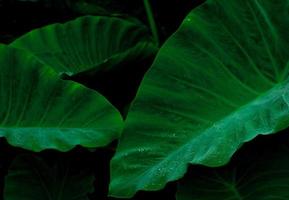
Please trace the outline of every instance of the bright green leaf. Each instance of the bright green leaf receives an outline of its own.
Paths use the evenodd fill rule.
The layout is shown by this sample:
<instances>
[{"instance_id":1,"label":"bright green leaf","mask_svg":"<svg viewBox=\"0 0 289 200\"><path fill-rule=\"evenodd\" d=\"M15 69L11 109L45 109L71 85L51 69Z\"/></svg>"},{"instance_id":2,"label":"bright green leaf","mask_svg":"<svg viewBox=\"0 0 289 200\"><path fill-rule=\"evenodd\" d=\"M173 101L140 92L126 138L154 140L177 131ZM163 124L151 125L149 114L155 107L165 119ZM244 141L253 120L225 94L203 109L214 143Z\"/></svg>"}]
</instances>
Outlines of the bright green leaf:
<instances>
[{"instance_id":1,"label":"bright green leaf","mask_svg":"<svg viewBox=\"0 0 289 200\"><path fill-rule=\"evenodd\" d=\"M80 172L73 169L73 166L64 166L59 164L55 166L48 166L42 159L32 156L24 155L16 158L12 164L6 177L5 182L4 196L5 200L75 200L88 200L87 195L93 192L94 188L93 186L94 178L93 174L91 172L83 171Z\"/></svg>"},{"instance_id":2,"label":"bright green leaf","mask_svg":"<svg viewBox=\"0 0 289 200\"><path fill-rule=\"evenodd\" d=\"M0 137L5 137L11 145L20 147L34 151L40 151L44 149L56 149L62 151L66 151L77 145L88 147L100 147L108 144L113 140L119 137L123 124L122 119L118 111L102 96L98 93L72 81L66 81L59 79L58 75L49 67L41 63L33 56L24 51L1 45L0 48L0 70L1 68L0 81Z\"/></svg>"},{"instance_id":3,"label":"bright green leaf","mask_svg":"<svg viewBox=\"0 0 289 200\"><path fill-rule=\"evenodd\" d=\"M153 54L156 52L156 46L152 42L147 29L145 26L131 22L132 21L117 18L115 17L85 16L63 24L55 24L34 30L15 40L11 45L18 48L24 49L31 52L42 62L52 67L57 72L65 72L69 74L73 74L92 69L99 70L103 70L102 67L113 68L113 65L108 66L102 64L106 63L112 59L121 61L129 57L139 56L140 51L141 52ZM136 51L136 56L132 53Z\"/></svg>"},{"instance_id":4,"label":"bright green leaf","mask_svg":"<svg viewBox=\"0 0 289 200\"><path fill-rule=\"evenodd\" d=\"M209 168L192 167L192 171L181 181L177 195L177 200L257 200L282 200L289 199L289 192L288 188L289 184L289 162L288 157L289 153L289 149L279 143L272 148L268 148L268 145L259 147L259 151L255 148L248 151L243 151L241 155L238 153L231 163L227 166L215 169Z\"/></svg>"},{"instance_id":5,"label":"bright green leaf","mask_svg":"<svg viewBox=\"0 0 289 200\"><path fill-rule=\"evenodd\" d=\"M250 140L260 134L270 134L289 126L289 89L288 81L289 62L289 39L288 35L289 19L289 0L209 0L205 3L191 12L184 21L180 28L165 44L161 49L151 69L146 75L128 115L125 128L116 153L111 164L112 175L110 187L110 195L120 197L131 197L139 190L157 190L163 188L167 182L176 180L183 176L189 164L200 164L213 167L224 165L243 143Z\"/></svg>"}]
</instances>

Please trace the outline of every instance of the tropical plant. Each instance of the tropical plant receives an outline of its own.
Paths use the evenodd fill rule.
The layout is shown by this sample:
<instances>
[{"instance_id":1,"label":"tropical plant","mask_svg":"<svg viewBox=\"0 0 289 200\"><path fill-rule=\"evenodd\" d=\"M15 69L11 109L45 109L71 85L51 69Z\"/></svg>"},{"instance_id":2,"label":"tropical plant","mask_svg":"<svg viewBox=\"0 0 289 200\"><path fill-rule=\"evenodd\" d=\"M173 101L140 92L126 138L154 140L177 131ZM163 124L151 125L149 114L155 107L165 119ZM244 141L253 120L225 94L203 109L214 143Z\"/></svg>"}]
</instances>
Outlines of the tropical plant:
<instances>
[{"instance_id":1,"label":"tropical plant","mask_svg":"<svg viewBox=\"0 0 289 200\"><path fill-rule=\"evenodd\" d=\"M288 149L289 145L286 130L289 125L289 59L287 30L289 26L289 0L208 0L192 10L183 21L179 28L162 45L162 37L149 0L143 0L148 25L144 25L139 19L121 14L112 14L110 10L102 7L115 1L103 1L77 1L65 1L74 12L91 14L63 23L50 24L33 30L0 47L0 66L1 70L0 89L0 137L5 138L11 149L22 148L9 163L9 171L5 176L4 198L8 200L32 200L36 199L59 200L80 200L101 198L90 194L98 190L99 184L110 197L142 199L139 192L155 194L151 191L163 190L168 183L179 186L175 191L177 200L218 199L289 199ZM106 166L104 181L100 184L92 163L73 156L75 151L94 159L101 154L110 162L110 169ZM50 157L56 153L63 155L63 159Z\"/></svg>"}]
</instances>

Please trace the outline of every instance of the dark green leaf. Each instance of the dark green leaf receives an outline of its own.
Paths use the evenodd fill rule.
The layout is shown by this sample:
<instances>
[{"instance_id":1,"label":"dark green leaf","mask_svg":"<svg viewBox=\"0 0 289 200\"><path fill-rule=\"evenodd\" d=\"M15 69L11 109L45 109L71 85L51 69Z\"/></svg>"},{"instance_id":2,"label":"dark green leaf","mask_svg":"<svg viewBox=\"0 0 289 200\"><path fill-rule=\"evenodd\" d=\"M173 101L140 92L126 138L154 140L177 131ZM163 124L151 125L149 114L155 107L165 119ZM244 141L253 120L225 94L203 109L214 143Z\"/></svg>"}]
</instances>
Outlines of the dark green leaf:
<instances>
[{"instance_id":1,"label":"dark green leaf","mask_svg":"<svg viewBox=\"0 0 289 200\"><path fill-rule=\"evenodd\" d=\"M10 168L5 180L5 185L4 196L5 200L75 200L88 200L87 195L95 190L93 187L94 177L92 173L85 171L80 171L73 170L73 166L61 166L60 164L50 167L42 159L32 156L24 155L26 156L20 156L15 159Z\"/></svg>"},{"instance_id":2,"label":"dark green leaf","mask_svg":"<svg viewBox=\"0 0 289 200\"><path fill-rule=\"evenodd\" d=\"M151 69L146 75L141 85L136 98L129 112L124 131L119 144L117 152L112 161L111 166L112 174L110 192L111 196L130 197L138 190L157 190L163 188L167 182L176 180L183 176L189 164L200 164L213 167L224 165L243 143L250 140L260 134L271 134L289 126L289 89L288 81L289 62L289 40L288 36L289 18L289 0L272 0L209 0L204 4L191 12L184 21L180 28L165 44L161 49Z\"/></svg>"},{"instance_id":3,"label":"dark green leaf","mask_svg":"<svg viewBox=\"0 0 289 200\"><path fill-rule=\"evenodd\" d=\"M102 70L102 67L112 68L116 61L121 61L125 59L129 56L131 57L138 56L142 50L145 54L149 51L151 54L155 54L156 48L152 41L145 26L141 26L140 24L136 24L128 20L121 19L114 17L104 17L85 16L63 24L55 24L34 30L15 40L11 45L15 47L27 50L31 52L42 62L50 66L57 72L64 72L72 74L92 69L97 70ZM111 66L103 65L105 63L109 62L112 58ZM132 54L136 49L137 55Z\"/></svg>"},{"instance_id":4,"label":"dark green leaf","mask_svg":"<svg viewBox=\"0 0 289 200\"><path fill-rule=\"evenodd\" d=\"M40 151L44 149L57 149L62 151L66 151L77 145L88 147L100 147L108 144L113 140L119 137L123 124L122 118L116 109L102 96L98 93L74 82L61 80L52 68L41 63L33 56L24 51L1 45L0 48L0 67L1 71L0 78L0 137L5 137L11 145L20 147L34 151Z\"/></svg>"},{"instance_id":5,"label":"dark green leaf","mask_svg":"<svg viewBox=\"0 0 289 200\"><path fill-rule=\"evenodd\" d=\"M257 200L282 200L289 199L289 169L289 158L288 160L289 152L288 147L281 145L279 142L274 145L259 146L259 151L256 147L249 150L241 149L241 153L238 152L230 164L224 167L215 169L209 168L193 167L188 175L181 181L177 195L177 200ZM253 141L250 146L257 145Z\"/></svg>"}]
</instances>

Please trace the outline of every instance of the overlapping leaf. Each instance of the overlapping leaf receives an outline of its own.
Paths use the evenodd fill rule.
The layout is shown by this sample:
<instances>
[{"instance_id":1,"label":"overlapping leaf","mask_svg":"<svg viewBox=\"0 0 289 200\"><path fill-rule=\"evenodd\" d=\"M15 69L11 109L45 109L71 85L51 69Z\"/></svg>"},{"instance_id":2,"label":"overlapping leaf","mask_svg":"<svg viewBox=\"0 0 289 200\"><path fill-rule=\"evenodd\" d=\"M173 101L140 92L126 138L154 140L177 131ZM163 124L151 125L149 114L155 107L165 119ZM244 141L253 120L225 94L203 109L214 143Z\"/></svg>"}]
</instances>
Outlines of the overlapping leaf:
<instances>
[{"instance_id":1,"label":"overlapping leaf","mask_svg":"<svg viewBox=\"0 0 289 200\"><path fill-rule=\"evenodd\" d=\"M98 93L85 87L71 81L64 81L59 78L57 73L48 66L41 63L33 56L24 51L1 45L0 48L0 67L1 71L0 78L0 137L5 137L11 145L20 147L34 151L40 151L44 149L57 149L62 151L66 151L77 145L88 147L98 147L106 145L119 136L122 129L122 119L118 111L102 96Z\"/></svg>"},{"instance_id":2,"label":"overlapping leaf","mask_svg":"<svg viewBox=\"0 0 289 200\"><path fill-rule=\"evenodd\" d=\"M166 43L160 51L151 69L145 76L128 116L125 128L116 153L111 164L112 175L110 189L111 196L129 197L139 190L157 190L163 188L168 181L176 180L183 176L189 163L194 164L200 164L213 167L225 164L239 147L259 134L271 134L289 126L289 90L288 79L289 63L288 38L289 16L289 0L209 0L205 3L191 12L184 21L180 28Z\"/></svg>"},{"instance_id":3,"label":"overlapping leaf","mask_svg":"<svg viewBox=\"0 0 289 200\"><path fill-rule=\"evenodd\" d=\"M134 56L133 52L137 52L136 57L140 55L143 50L145 56L156 53L156 46L152 41L145 26L133 22L128 20L120 19L115 17L93 16L85 16L63 24L55 24L34 30L15 40L11 45L11 46L27 50L31 52L42 62L52 67L57 72L65 72L70 74L74 74L92 69L96 70L100 70L106 67L107 69L112 68L115 61L121 61L125 59L129 56L131 60ZM109 62L112 58L113 62ZM103 63L109 63L106 65Z\"/></svg>"},{"instance_id":4,"label":"overlapping leaf","mask_svg":"<svg viewBox=\"0 0 289 200\"><path fill-rule=\"evenodd\" d=\"M271 200L284 199L284 200L289 198L289 192L288 188L289 182L289 173L288 169L289 165L288 154L289 156L288 146L282 145L278 142L279 144L263 146L259 147L259 151L255 148L248 151L243 151L242 154L238 154L229 165L224 167L215 169L209 168L192 168L192 170L181 182L177 194L177 200L217 200L221 199L242 200L262 200L266 199Z\"/></svg>"},{"instance_id":5,"label":"overlapping leaf","mask_svg":"<svg viewBox=\"0 0 289 200\"><path fill-rule=\"evenodd\" d=\"M9 172L5 180L5 187L4 196L5 200L53 200L86 200L90 199L86 196L94 190L93 186L94 178L93 174L87 171L82 171L80 172L73 169L73 166L57 165L53 166L49 166L41 159L33 156L23 155L16 158L9 170Z\"/></svg>"}]
</instances>

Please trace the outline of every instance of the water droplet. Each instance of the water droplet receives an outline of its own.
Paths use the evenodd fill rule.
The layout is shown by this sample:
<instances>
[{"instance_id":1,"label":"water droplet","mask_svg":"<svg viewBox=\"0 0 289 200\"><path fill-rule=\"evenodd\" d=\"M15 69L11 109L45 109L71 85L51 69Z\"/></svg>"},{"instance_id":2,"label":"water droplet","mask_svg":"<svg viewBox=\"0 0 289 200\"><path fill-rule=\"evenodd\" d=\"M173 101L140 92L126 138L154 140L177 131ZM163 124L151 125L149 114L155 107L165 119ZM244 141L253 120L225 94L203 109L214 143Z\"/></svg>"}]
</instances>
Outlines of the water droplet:
<instances>
[{"instance_id":1,"label":"water droplet","mask_svg":"<svg viewBox=\"0 0 289 200\"><path fill-rule=\"evenodd\" d=\"M123 153L123 157L128 157L129 154L127 153Z\"/></svg>"},{"instance_id":2,"label":"water droplet","mask_svg":"<svg viewBox=\"0 0 289 200\"><path fill-rule=\"evenodd\" d=\"M144 152L147 150L143 148L139 148L138 151L139 152L143 153Z\"/></svg>"}]
</instances>

